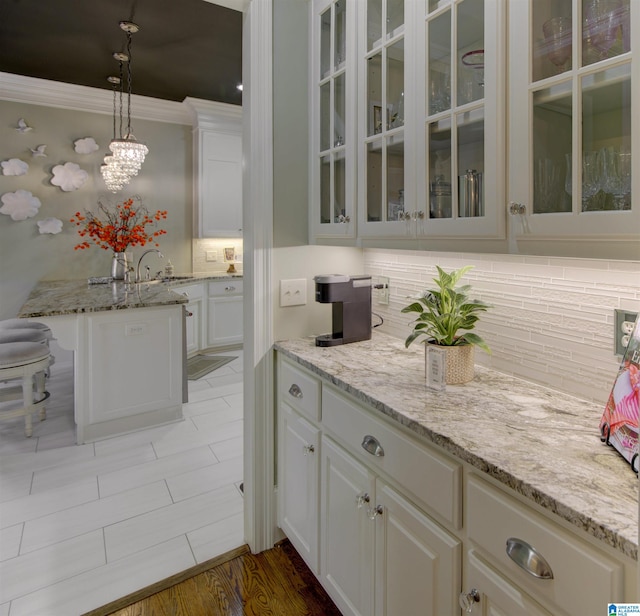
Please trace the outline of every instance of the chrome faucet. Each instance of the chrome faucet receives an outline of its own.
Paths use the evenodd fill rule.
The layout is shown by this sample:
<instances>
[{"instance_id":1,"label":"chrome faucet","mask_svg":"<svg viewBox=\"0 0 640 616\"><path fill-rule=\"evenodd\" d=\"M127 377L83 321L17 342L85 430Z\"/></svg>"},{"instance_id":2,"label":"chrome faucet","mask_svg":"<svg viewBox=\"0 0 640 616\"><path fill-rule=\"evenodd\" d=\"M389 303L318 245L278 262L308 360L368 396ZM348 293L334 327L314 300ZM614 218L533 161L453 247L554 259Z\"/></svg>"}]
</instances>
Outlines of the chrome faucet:
<instances>
[{"instance_id":1,"label":"chrome faucet","mask_svg":"<svg viewBox=\"0 0 640 616\"><path fill-rule=\"evenodd\" d=\"M140 275L140 269L141 263L144 257L148 254L152 252L158 253L158 258L163 258L163 255L160 250L156 249L148 249L141 255L138 261L136 269L136 275L135 282L141 282ZM147 268L147 275L148 277L149 268Z\"/></svg>"}]
</instances>

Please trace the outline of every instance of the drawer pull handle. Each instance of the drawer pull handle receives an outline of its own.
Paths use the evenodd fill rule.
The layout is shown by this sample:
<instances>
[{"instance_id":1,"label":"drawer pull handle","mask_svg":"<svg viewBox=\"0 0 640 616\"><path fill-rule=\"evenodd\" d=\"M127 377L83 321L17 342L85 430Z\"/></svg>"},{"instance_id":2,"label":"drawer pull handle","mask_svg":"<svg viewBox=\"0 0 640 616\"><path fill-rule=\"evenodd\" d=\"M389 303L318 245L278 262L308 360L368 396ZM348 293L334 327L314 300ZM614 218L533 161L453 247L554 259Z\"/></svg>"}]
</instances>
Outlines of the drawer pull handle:
<instances>
[{"instance_id":1,"label":"drawer pull handle","mask_svg":"<svg viewBox=\"0 0 640 616\"><path fill-rule=\"evenodd\" d=\"M315 448L313 444L308 444L304 446L303 447L303 452L305 456L306 456L315 452Z\"/></svg>"},{"instance_id":2,"label":"drawer pull handle","mask_svg":"<svg viewBox=\"0 0 640 616\"><path fill-rule=\"evenodd\" d=\"M235 291L235 286L226 286L224 290L228 292Z\"/></svg>"},{"instance_id":3,"label":"drawer pull handle","mask_svg":"<svg viewBox=\"0 0 640 616\"><path fill-rule=\"evenodd\" d=\"M369 453L377 457L384 457L384 451L378 440L374 437L370 435L366 435L363 440L361 446Z\"/></svg>"},{"instance_id":4,"label":"drawer pull handle","mask_svg":"<svg viewBox=\"0 0 640 616\"><path fill-rule=\"evenodd\" d=\"M370 502L370 498L368 494L369 493L363 493L358 495L357 494L356 500L357 508L359 509Z\"/></svg>"},{"instance_id":5,"label":"drawer pull handle","mask_svg":"<svg viewBox=\"0 0 640 616\"><path fill-rule=\"evenodd\" d=\"M553 579L553 573L551 568L542 555L526 542L517 538L509 538L506 543L506 551L508 556L520 567L536 578L543 579Z\"/></svg>"},{"instance_id":6,"label":"drawer pull handle","mask_svg":"<svg viewBox=\"0 0 640 616\"><path fill-rule=\"evenodd\" d=\"M303 398L303 394L301 388L295 383L290 386L289 390L289 394L294 397L298 399L302 399Z\"/></svg>"}]
</instances>

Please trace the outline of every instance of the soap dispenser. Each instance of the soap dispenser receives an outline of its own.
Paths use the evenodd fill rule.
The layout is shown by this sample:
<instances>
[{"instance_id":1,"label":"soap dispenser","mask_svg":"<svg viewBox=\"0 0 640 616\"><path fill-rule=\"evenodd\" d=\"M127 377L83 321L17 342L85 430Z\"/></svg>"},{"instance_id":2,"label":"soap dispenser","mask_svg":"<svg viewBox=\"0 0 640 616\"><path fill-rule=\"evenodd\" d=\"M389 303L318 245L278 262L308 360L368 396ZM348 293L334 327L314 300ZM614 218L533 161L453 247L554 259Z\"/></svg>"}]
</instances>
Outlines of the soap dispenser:
<instances>
[{"instance_id":1,"label":"soap dispenser","mask_svg":"<svg viewBox=\"0 0 640 616\"><path fill-rule=\"evenodd\" d=\"M165 277L169 277L173 276L174 272L174 267L170 260L169 260L165 266L164 271Z\"/></svg>"}]
</instances>

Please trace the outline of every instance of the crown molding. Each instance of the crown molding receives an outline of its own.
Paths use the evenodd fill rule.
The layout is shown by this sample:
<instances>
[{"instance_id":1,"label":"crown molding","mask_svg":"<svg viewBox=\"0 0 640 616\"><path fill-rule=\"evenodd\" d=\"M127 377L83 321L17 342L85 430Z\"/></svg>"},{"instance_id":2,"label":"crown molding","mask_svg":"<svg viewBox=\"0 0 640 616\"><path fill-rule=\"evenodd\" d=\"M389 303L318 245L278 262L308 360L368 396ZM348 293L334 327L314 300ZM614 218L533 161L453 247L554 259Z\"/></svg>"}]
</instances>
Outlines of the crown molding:
<instances>
[{"instance_id":1,"label":"crown molding","mask_svg":"<svg viewBox=\"0 0 640 616\"><path fill-rule=\"evenodd\" d=\"M77 85L8 73L0 72L0 100L47 106L73 110L100 113L111 115L113 111L113 94L109 90ZM193 121L193 111L183 103L136 95L131 96L131 114L133 118L171 123L191 125Z\"/></svg>"},{"instance_id":2,"label":"crown molding","mask_svg":"<svg viewBox=\"0 0 640 616\"><path fill-rule=\"evenodd\" d=\"M192 124L195 129L204 129L239 134L242 132L242 106L188 97L184 99L183 104L190 110L191 114Z\"/></svg>"}]
</instances>

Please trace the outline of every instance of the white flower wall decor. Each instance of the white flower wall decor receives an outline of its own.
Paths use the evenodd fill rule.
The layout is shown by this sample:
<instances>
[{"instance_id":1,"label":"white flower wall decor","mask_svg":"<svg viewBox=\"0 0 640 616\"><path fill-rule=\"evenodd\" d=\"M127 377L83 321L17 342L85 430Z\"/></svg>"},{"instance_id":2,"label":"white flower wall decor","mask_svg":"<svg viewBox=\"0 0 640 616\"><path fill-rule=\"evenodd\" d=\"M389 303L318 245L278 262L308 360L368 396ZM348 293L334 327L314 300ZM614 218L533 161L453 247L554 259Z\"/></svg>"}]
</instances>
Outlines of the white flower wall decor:
<instances>
[{"instance_id":1,"label":"white flower wall decor","mask_svg":"<svg viewBox=\"0 0 640 616\"><path fill-rule=\"evenodd\" d=\"M63 222L59 219L51 217L41 220L37 221L38 228L40 234L57 234L61 232L63 226Z\"/></svg>"},{"instance_id":2,"label":"white flower wall decor","mask_svg":"<svg viewBox=\"0 0 640 616\"><path fill-rule=\"evenodd\" d=\"M99 147L94 138L90 137L79 139L74 142L75 152L81 154L90 154L98 150Z\"/></svg>"},{"instance_id":3,"label":"white flower wall decor","mask_svg":"<svg viewBox=\"0 0 640 616\"><path fill-rule=\"evenodd\" d=\"M1 163L3 175L8 176L21 176L26 174L29 167L27 163L17 158L13 158L6 161L2 161Z\"/></svg>"},{"instance_id":4,"label":"white flower wall decor","mask_svg":"<svg viewBox=\"0 0 640 616\"><path fill-rule=\"evenodd\" d=\"M33 217L38 213L41 203L38 198L33 196L31 192L21 189L14 192L2 194L1 200L3 205L0 208L0 213L10 216L15 221L21 221Z\"/></svg>"},{"instance_id":5,"label":"white flower wall decor","mask_svg":"<svg viewBox=\"0 0 640 616\"><path fill-rule=\"evenodd\" d=\"M88 178L88 173L79 167L76 163L67 162L62 165L57 165L52 168L53 176L51 180L51 184L59 187L66 192L74 191L82 187Z\"/></svg>"}]
</instances>

